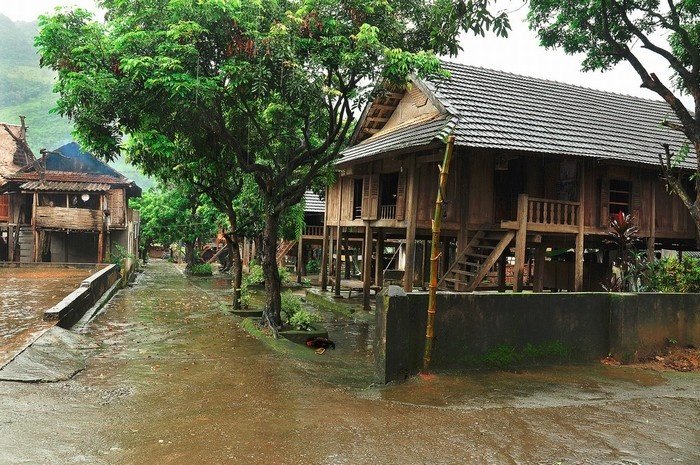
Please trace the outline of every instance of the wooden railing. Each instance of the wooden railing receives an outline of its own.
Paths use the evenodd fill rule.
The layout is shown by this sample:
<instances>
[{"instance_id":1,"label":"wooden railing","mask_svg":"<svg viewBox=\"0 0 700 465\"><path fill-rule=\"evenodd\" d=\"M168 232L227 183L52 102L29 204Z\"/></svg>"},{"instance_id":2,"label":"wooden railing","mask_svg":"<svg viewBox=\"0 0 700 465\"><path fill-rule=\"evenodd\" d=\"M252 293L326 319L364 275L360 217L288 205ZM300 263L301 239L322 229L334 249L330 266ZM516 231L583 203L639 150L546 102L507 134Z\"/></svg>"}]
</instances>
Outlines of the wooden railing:
<instances>
[{"instance_id":1,"label":"wooden railing","mask_svg":"<svg viewBox=\"0 0 700 465\"><path fill-rule=\"evenodd\" d=\"M384 220L387 219L395 219L396 217L396 205L381 205L380 207L379 218Z\"/></svg>"},{"instance_id":2,"label":"wooden railing","mask_svg":"<svg viewBox=\"0 0 700 465\"><path fill-rule=\"evenodd\" d=\"M316 236L321 237L323 234L323 226L306 226L304 232L304 236Z\"/></svg>"},{"instance_id":3,"label":"wooden railing","mask_svg":"<svg viewBox=\"0 0 700 465\"><path fill-rule=\"evenodd\" d=\"M580 203L575 202L536 198L528 198L527 205L527 222L534 224L566 226L578 226Z\"/></svg>"}]
</instances>

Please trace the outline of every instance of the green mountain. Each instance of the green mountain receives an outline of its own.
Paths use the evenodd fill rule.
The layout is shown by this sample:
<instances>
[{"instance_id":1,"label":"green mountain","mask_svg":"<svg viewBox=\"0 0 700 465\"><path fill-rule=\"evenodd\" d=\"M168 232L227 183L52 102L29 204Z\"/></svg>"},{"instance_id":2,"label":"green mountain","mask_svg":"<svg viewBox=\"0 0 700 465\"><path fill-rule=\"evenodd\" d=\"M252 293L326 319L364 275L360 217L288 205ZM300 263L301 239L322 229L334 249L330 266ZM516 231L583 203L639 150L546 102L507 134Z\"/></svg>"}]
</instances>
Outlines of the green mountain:
<instances>
[{"instance_id":1,"label":"green mountain","mask_svg":"<svg viewBox=\"0 0 700 465\"><path fill-rule=\"evenodd\" d=\"M72 141L71 132L72 128L69 120L49 111L54 108L57 97L52 91L56 75L50 70L40 68L38 55L33 45L38 29L37 22L14 22L0 13L0 79L0 121L19 125L19 115L25 116L28 129L27 137L29 144L37 155L40 148L57 148ZM145 190L155 184L152 180L140 173L137 169L121 158L110 164L117 170L134 181Z\"/></svg>"}]
</instances>

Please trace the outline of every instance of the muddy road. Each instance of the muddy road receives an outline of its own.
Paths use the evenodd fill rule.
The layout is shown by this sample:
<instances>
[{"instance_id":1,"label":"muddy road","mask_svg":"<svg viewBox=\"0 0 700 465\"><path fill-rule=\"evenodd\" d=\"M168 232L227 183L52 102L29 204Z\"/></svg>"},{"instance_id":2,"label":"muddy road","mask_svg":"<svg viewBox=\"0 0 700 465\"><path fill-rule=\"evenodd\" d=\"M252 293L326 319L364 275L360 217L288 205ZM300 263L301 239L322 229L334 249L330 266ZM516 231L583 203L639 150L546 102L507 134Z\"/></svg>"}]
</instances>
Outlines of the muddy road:
<instances>
[{"instance_id":1,"label":"muddy road","mask_svg":"<svg viewBox=\"0 0 700 465\"><path fill-rule=\"evenodd\" d=\"M515 373L474 373L467 375L445 375L384 388L325 382L302 362L279 355L239 329L235 320L223 311L217 293L203 291L170 264L153 261L134 287L121 291L98 318L81 331L102 345L89 359L87 369L69 381L51 384L0 383L0 464L276 464L567 464L579 463L643 464L700 463L700 378L699 374L667 373L612 367L553 368Z\"/></svg>"}]
</instances>

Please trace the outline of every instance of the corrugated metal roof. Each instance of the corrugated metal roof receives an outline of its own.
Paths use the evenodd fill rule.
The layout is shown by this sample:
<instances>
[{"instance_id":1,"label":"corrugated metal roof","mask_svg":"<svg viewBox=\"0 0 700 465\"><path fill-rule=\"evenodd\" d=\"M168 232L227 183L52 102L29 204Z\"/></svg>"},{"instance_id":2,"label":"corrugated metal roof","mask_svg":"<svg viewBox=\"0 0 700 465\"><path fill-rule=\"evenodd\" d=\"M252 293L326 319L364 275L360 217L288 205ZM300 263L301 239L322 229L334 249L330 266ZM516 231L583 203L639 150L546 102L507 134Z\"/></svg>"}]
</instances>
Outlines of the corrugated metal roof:
<instances>
[{"instance_id":1,"label":"corrugated metal roof","mask_svg":"<svg viewBox=\"0 0 700 465\"><path fill-rule=\"evenodd\" d=\"M306 191L304 195L304 211L312 213L325 213L325 202L318 195L311 191Z\"/></svg>"},{"instance_id":2,"label":"corrugated metal roof","mask_svg":"<svg viewBox=\"0 0 700 465\"><path fill-rule=\"evenodd\" d=\"M662 143L668 143L677 151L686 141L684 134L661 126L663 120L676 121L672 111L665 102L600 91L563 83L448 62L443 62L443 67L451 73L451 78L435 82L423 82L427 87L454 118L456 143L460 146L513 150L609 159L658 166ZM429 130L428 126L434 123L422 123L423 128L403 131L392 138L392 146L415 147L425 143L425 139L415 135ZM378 149L389 151L373 141L380 133L346 150L354 159L375 155ZM692 168L696 165L695 154L691 153L684 162L683 167ZM351 158L342 158L340 164Z\"/></svg>"},{"instance_id":3,"label":"corrugated metal roof","mask_svg":"<svg viewBox=\"0 0 700 465\"><path fill-rule=\"evenodd\" d=\"M57 191L80 192L102 192L110 190L110 185L102 183L61 182L54 181L30 181L20 185L20 189L30 191Z\"/></svg>"}]
</instances>

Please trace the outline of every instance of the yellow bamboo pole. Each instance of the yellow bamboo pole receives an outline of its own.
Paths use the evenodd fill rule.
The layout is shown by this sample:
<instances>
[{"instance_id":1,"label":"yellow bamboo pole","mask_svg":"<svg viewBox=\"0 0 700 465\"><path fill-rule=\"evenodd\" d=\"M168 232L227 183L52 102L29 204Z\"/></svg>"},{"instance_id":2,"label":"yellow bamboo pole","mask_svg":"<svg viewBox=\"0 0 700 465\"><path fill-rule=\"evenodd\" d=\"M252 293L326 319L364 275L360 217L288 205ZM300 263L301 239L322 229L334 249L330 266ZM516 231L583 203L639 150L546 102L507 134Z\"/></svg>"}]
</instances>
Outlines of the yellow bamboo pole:
<instances>
[{"instance_id":1,"label":"yellow bamboo pole","mask_svg":"<svg viewBox=\"0 0 700 465\"><path fill-rule=\"evenodd\" d=\"M427 315L426 335L426 339L423 364L423 371L428 372L431 361L434 336L434 324L437 307L438 269L438 264L440 256L439 249L443 210L444 192L446 187L448 176L454 145L455 138L451 134L448 138L443 163L440 167L439 184L432 226L432 239L430 260L431 262L430 272L429 299Z\"/></svg>"}]
</instances>

